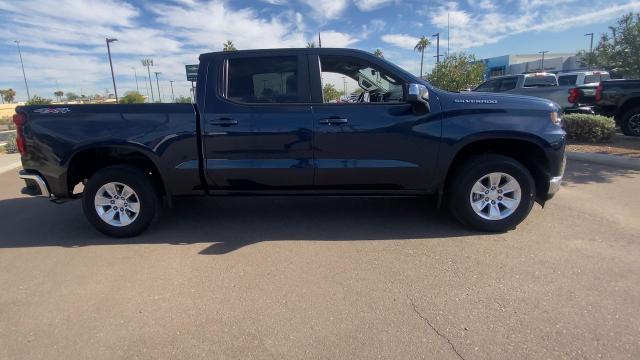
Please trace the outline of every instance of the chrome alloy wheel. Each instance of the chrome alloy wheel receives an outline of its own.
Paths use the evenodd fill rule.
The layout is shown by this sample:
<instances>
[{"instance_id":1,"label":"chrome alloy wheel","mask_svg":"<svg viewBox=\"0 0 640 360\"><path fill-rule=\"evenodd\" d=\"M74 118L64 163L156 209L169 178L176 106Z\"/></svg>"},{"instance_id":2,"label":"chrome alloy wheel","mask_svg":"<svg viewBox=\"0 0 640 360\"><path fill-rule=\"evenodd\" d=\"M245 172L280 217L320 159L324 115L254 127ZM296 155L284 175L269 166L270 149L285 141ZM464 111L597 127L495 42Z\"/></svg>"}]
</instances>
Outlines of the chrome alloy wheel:
<instances>
[{"instance_id":1,"label":"chrome alloy wheel","mask_svg":"<svg viewBox=\"0 0 640 360\"><path fill-rule=\"evenodd\" d=\"M639 136L640 136L640 113L634 115L629 118L628 123L628 127L634 135Z\"/></svg>"},{"instance_id":2,"label":"chrome alloy wheel","mask_svg":"<svg viewBox=\"0 0 640 360\"><path fill-rule=\"evenodd\" d=\"M108 224L113 226L120 227L126 226L132 223L138 217L140 210L140 201L136 193L127 185L117 182L109 182L101 187L97 192L94 199L94 203L96 211L101 219Z\"/></svg>"},{"instance_id":3,"label":"chrome alloy wheel","mask_svg":"<svg viewBox=\"0 0 640 360\"><path fill-rule=\"evenodd\" d=\"M484 219L491 220L501 220L507 218L517 209L521 199L521 187L517 180L512 176L508 174L500 172L495 172L483 176L477 180L472 188L470 196L470 203L475 213Z\"/></svg>"}]
</instances>

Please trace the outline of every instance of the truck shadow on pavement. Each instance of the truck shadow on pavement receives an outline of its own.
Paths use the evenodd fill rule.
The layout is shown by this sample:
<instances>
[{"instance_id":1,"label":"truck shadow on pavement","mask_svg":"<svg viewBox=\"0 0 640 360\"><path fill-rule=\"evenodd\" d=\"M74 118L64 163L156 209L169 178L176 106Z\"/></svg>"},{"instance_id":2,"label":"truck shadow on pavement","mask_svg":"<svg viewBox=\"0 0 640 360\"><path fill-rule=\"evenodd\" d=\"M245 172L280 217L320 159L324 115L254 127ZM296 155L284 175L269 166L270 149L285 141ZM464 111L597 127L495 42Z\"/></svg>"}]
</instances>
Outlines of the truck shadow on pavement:
<instances>
[{"instance_id":1,"label":"truck shadow on pavement","mask_svg":"<svg viewBox=\"0 0 640 360\"><path fill-rule=\"evenodd\" d=\"M327 241L390 240L444 238L477 235L478 233L464 228L443 209L436 209L434 198L352 198L280 197L199 198L176 198L171 209L166 209L149 230L136 238L122 239L110 238L95 231L84 218L79 200L58 205L39 198L14 198L0 201L0 218L2 222L3 235L0 240L0 248L14 248L55 246L72 248L97 245L158 244L171 244L178 245L200 243L213 243L199 253L206 255L225 254L252 244L265 241Z\"/></svg>"},{"instance_id":2,"label":"truck shadow on pavement","mask_svg":"<svg viewBox=\"0 0 640 360\"><path fill-rule=\"evenodd\" d=\"M640 171L615 167L606 166L593 163L578 161L569 161L567 165L564 176L563 183L564 186L574 186L582 184L597 183L612 183L614 178L640 174Z\"/></svg>"}]
</instances>

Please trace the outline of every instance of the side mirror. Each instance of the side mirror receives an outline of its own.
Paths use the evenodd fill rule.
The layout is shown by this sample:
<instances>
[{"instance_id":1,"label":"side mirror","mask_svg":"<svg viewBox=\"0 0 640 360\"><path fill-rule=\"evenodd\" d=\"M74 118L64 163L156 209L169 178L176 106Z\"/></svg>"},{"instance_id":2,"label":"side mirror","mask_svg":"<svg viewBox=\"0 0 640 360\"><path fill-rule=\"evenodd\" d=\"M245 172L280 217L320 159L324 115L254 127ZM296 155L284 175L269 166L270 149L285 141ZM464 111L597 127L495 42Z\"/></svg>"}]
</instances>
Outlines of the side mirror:
<instances>
[{"instance_id":1,"label":"side mirror","mask_svg":"<svg viewBox=\"0 0 640 360\"><path fill-rule=\"evenodd\" d=\"M406 98L407 102L413 105L414 113L419 114L424 114L430 112L429 98L429 94L428 90L425 85L414 83L408 84L408 90Z\"/></svg>"}]
</instances>

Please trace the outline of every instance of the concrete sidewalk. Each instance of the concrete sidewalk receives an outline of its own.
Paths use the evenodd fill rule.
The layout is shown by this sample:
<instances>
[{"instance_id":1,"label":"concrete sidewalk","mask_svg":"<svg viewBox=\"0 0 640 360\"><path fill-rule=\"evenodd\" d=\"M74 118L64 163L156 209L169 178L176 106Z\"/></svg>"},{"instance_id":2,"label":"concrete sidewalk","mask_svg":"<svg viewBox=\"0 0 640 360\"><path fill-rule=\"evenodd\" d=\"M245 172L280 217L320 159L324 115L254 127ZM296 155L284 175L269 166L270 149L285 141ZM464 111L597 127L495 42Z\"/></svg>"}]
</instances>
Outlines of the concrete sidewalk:
<instances>
[{"instance_id":1,"label":"concrete sidewalk","mask_svg":"<svg viewBox=\"0 0 640 360\"><path fill-rule=\"evenodd\" d=\"M21 166L20 154L1 154L0 157L0 174L14 169Z\"/></svg>"}]
</instances>

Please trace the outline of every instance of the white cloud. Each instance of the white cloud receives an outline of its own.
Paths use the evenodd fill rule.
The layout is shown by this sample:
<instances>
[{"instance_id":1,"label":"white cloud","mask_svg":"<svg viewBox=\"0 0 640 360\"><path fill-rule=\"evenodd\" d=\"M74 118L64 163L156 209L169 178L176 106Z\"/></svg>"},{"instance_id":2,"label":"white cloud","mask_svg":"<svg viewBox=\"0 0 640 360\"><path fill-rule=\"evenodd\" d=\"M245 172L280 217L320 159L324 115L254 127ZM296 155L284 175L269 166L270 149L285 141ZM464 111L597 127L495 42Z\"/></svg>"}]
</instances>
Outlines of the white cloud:
<instances>
[{"instance_id":1,"label":"white cloud","mask_svg":"<svg viewBox=\"0 0 640 360\"><path fill-rule=\"evenodd\" d=\"M335 48L348 47L354 44L360 40L354 37L349 34L331 30L329 31L325 31L321 32L322 47L337 47Z\"/></svg>"},{"instance_id":2,"label":"white cloud","mask_svg":"<svg viewBox=\"0 0 640 360\"><path fill-rule=\"evenodd\" d=\"M343 13L349 4L348 0L300 0L304 3L309 6L312 10L316 19L321 20L321 21L339 18Z\"/></svg>"},{"instance_id":3,"label":"white cloud","mask_svg":"<svg viewBox=\"0 0 640 360\"><path fill-rule=\"evenodd\" d=\"M354 2L358 9L366 12L375 10L385 6L391 3L394 0L356 0Z\"/></svg>"},{"instance_id":4,"label":"white cloud","mask_svg":"<svg viewBox=\"0 0 640 360\"><path fill-rule=\"evenodd\" d=\"M405 34L386 34L381 37L382 41L397 47L409 50L413 50L419 39L419 38Z\"/></svg>"},{"instance_id":5,"label":"white cloud","mask_svg":"<svg viewBox=\"0 0 640 360\"><path fill-rule=\"evenodd\" d=\"M273 5L283 5L287 3L287 0L260 0L260 1Z\"/></svg>"}]
</instances>

